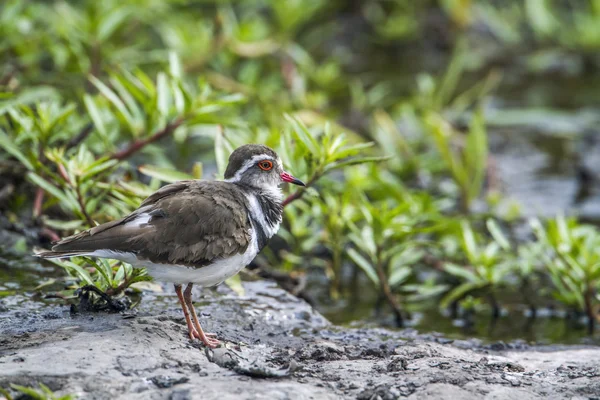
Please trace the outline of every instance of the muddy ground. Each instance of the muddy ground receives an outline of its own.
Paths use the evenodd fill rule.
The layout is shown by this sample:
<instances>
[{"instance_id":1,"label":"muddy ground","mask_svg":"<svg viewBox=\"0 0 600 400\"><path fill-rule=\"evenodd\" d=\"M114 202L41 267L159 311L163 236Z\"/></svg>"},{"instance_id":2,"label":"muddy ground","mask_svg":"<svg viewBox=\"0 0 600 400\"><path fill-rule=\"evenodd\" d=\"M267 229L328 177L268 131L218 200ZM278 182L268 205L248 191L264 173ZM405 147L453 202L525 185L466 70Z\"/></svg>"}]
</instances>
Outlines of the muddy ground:
<instances>
[{"instance_id":1,"label":"muddy ground","mask_svg":"<svg viewBox=\"0 0 600 400\"><path fill-rule=\"evenodd\" d=\"M0 307L0 388L13 383L30 386L43 382L59 394L73 393L84 399L327 399L391 399L407 397L411 399L580 399L600 397L600 347L531 348L524 344L498 344L484 346L476 341L453 341L431 335L419 335L409 330L394 332L381 329L349 329L333 326L307 304L267 281L244 282L245 294L240 297L225 286L194 295L206 329L217 333L227 342L227 346L210 352L187 338L185 324L173 292L166 285L164 293L147 293L136 313L71 315L67 307L55 305L36 312L35 302L20 302L18 306L6 303Z\"/></svg>"}]
</instances>

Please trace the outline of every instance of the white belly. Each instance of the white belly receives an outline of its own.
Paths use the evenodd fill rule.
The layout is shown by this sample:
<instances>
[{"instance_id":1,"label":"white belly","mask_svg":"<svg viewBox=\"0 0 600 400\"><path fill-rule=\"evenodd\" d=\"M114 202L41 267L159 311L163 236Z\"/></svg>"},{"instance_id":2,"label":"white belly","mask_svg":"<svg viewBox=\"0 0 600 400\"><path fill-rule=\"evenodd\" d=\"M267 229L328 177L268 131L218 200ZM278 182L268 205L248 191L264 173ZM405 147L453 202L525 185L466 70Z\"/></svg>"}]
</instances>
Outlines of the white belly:
<instances>
[{"instance_id":1,"label":"white belly","mask_svg":"<svg viewBox=\"0 0 600 400\"><path fill-rule=\"evenodd\" d=\"M157 281L170 282L177 284L182 284L193 283L205 287L209 287L217 285L229 278L235 275L252 261L258 253L258 247L256 234L252 231L251 240L245 253L236 255L225 259L218 260L206 266L200 268L196 268L180 265L154 263L147 261L141 261L136 258L133 253L124 253L104 250L100 250L90 254L92 256L116 259L129 263L137 267L145 267L150 275Z\"/></svg>"},{"instance_id":2,"label":"white belly","mask_svg":"<svg viewBox=\"0 0 600 400\"><path fill-rule=\"evenodd\" d=\"M255 250L250 258L249 250L248 252L225 259L219 260L209 265L199 268L195 268L179 265L146 263L140 263L139 266L145 266L148 272L155 280L180 284L194 283L204 287L209 287L214 286L237 274L243 268L250 263L257 253Z\"/></svg>"}]
</instances>

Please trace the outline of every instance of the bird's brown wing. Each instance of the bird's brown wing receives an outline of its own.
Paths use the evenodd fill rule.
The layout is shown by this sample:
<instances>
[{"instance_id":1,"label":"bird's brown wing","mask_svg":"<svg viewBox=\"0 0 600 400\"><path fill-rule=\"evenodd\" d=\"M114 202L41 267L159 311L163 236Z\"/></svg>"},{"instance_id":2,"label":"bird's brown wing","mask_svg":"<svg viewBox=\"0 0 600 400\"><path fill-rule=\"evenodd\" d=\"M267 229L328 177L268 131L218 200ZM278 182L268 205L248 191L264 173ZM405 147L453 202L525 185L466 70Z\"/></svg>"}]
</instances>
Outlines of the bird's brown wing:
<instances>
[{"instance_id":1,"label":"bird's brown wing","mask_svg":"<svg viewBox=\"0 0 600 400\"><path fill-rule=\"evenodd\" d=\"M140 208L123 219L103 224L62 240L55 245L50 253L61 254L89 253L98 250L107 250L135 253L139 259L146 260L156 263L166 263L200 267L208 264L215 259L228 257L245 252L251 240L250 230L251 226L247 213L246 200L242 192L233 185L222 182L184 181L165 186L142 202ZM41 254L42 257L51 257L53 254Z\"/></svg>"}]
</instances>

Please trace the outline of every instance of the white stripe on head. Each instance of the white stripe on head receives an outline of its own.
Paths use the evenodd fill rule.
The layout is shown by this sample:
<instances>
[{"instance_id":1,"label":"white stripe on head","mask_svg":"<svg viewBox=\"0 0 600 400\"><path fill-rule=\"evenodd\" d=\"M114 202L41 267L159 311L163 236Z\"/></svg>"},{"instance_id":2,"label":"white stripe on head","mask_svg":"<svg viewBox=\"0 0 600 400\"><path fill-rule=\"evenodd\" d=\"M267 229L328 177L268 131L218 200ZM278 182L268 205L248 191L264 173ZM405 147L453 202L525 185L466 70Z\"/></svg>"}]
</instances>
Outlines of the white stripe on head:
<instances>
[{"instance_id":1,"label":"white stripe on head","mask_svg":"<svg viewBox=\"0 0 600 400\"><path fill-rule=\"evenodd\" d=\"M281 166L281 162L279 159L275 160L271 155L265 154L259 154L261 155L256 155L251 158L244 163L241 168L239 168L236 172L233 177L232 177L223 181L232 183L240 181L243 174L257 163L262 160L272 160L276 162Z\"/></svg>"}]
</instances>

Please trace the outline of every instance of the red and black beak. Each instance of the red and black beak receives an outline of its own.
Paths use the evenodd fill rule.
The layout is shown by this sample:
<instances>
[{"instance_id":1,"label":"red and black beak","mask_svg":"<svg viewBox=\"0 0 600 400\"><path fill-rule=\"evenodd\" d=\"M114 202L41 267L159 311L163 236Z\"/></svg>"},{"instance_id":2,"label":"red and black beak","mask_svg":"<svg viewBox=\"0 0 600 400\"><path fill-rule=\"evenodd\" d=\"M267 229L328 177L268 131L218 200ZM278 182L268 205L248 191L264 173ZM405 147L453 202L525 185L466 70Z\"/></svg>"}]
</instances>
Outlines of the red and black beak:
<instances>
[{"instance_id":1,"label":"red and black beak","mask_svg":"<svg viewBox=\"0 0 600 400\"><path fill-rule=\"evenodd\" d=\"M290 174L284 171L284 172L281 173L281 179L285 182L287 182L296 185L302 186L306 186L305 183L300 180L296 178Z\"/></svg>"}]
</instances>

